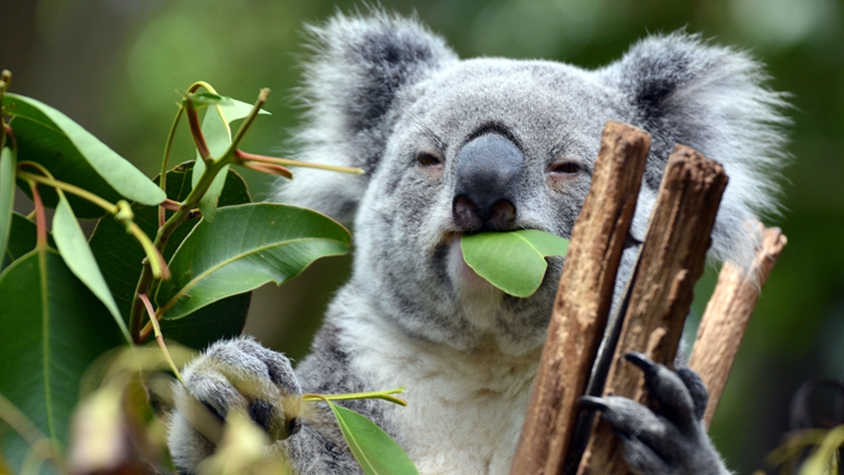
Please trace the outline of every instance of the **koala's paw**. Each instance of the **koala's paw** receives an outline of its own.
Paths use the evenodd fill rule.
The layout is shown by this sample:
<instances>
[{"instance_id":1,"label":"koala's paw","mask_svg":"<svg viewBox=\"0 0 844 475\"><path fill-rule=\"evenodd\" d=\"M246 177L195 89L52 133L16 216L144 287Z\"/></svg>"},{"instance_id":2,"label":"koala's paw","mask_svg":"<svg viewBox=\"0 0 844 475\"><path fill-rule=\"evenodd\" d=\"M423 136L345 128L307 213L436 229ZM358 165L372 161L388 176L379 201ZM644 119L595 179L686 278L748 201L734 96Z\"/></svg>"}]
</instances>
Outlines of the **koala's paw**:
<instances>
[{"instance_id":1,"label":"koala's paw","mask_svg":"<svg viewBox=\"0 0 844 475\"><path fill-rule=\"evenodd\" d=\"M685 367L674 372L660 364L655 364L640 353L628 353L625 358L643 371L647 388L657 409L652 410L627 398L615 396L600 398L586 396L581 399L581 405L600 411L604 420L613 426L622 443L624 457L633 471L641 475L730 475L711 442L701 421L708 399L707 391L697 374Z\"/></svg>"},{"instance_id":2,"label":"koala's paw","mask_svg":"<svg viewBox=\"0 0 844 475\"><path fill-rule=\"evenodd\" d=\"M213 453L221 434L223 422L232 411L242 411L250 416L253 421L265 430L272 440L285 439L297 429L296 418L301 410L301 389L287 357L265 348L250 338L245 337L215 343L181 372L186 386L178 385L175 391L175 409L169 424L168 443L174 462L181 472L191 471L204 459Z\"/></svg>"}]
</instances>

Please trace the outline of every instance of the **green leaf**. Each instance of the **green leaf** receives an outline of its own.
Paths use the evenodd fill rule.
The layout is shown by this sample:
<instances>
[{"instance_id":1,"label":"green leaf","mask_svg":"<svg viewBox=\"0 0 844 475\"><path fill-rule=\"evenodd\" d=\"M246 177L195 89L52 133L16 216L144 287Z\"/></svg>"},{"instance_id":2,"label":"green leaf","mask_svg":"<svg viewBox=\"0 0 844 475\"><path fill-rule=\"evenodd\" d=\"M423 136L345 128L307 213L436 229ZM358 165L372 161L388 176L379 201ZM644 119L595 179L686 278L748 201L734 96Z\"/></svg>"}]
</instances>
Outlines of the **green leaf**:
<instances>
[{"instance_id":1,"label":"green leaf","mask_svg":"<svg viewBox=\"0 0 844 475\"><path fill-rule=\"evenodd\" d=\"M527 297L533 294L541 284L547 268L545 257L565 255L568 249L569 240L558 236L537 230L527 229L513 232L495 233L485 233L462 236L461 247L465 262L479 275L508 294L518 297Z\"/></svg>"},{"instance_id":2,"label":"green leaf","mask_svg":"<svg viewBox=\"0 0 844 475\"><path fill-rule=\"evenodd\" d=\"M69 421L79 393L79 382L86 368L103 352L121 344L122 338L106 308L73 274L56 251L47 248L34 250L14 262L0 274L0 360L3 368L0 380L0 392L25 414L44 435L66 446ZM29 449L25 441L12 431L0 431L0 449L16 473L20 473L21 464Z\"/></svg>"},{"instance_id":3,"label":"green leaf","mask_svg":"<svg viewBox=\"0 0 844 475\"><path fill-rule=\"evenodd\" d=\"M99 221L90 239L90 245L122 315L127 321L136 284L141 272L141 261L146 255L136 240L125 232L125 228L109 215ZM177 321L161 321L161 329L165 337L199 350L219 339L239 335L245 323L250 299L249 293L220 301ZM178 165L167 173L167 198L182 202L191 190L191 177L194 161ZM219 200L220 207L251 202L244 179L234 171L230 169ZM158 226L157 208L133 203L134 221L147 235L154 235ZM163 254L165 261L169 259L199 219L185 223L175 230L164 249Z\"/></svg>"},{"instance_id":4,"label":"green leaf","mask_svg":"<svg viewBox=\"0 0 844 475\"><path fill-rule=\"evenodd\" d=\"M177 319L222 298L254 289L271 280L279 284L297 275L316 259L327 256L346 254L351 238L348 231L330 218L310 210L273 203L257 203L219 209L214 223L202 220L184 241L169 263L172 279L162 283L155 298L164 311L163 319Z\"/></svg>"},{"instance_id":5,"label":"green leaf","mask_svg":"<svg viewBox=\"0 0 844 475\"><path fill-rule=\"evenodd\" d=\"M351 451L366 475L409 475L418 474L416 467L400 446L383 430L365 417L344 407L328 402L329 406L334 414L343 435L348 444Z\"/></svg>"},{"instance_id":6,"label":"green leaf","mask_svg":"<svg viewBox=\"0 0 844 475\"><path fill-rule=\"evenodd\" d=\"M3 147L0 151L0 263L2 262L2 258L5 254L11 228L15 191L16 158L14 153L11 148Z\"/></svg>"},{"instance_id":7,"label":"green leaf","mask_svg":"<svg viewBox=\"0 0 844 475\"><path fill-rule=\"evenodd\" d=\"M78 279L84 283L89 289L106 307L112 315L118 326L123 333L127 343L132 344L132 339L94 256L89 246L86 238L72 210L63 193L59 190L59 202L54 215L52 234L57 245L59 252L67 265Z\"/></svg>"},{"instance_id":8,"label":"green leaf","mask_svg":"<svg viewBox=\"0 0 844 475\"><path fill-rule=\"evenodd\" d=\"M141 172L130 163L62 113L36 100L7 92L3 99L4 112L12 116L11 125L18 143L18 160L37 162L49 170L56 179L70 183L92 192L111 202L117 202L121 197L150 205L158 204L164 200L164 193ZM75 196L70 198L71 204L79 216L89 218L103 216L103 209ZM56 205L58 199L55 193L45 187L42 194L45 204L52 207Z\"/></svg>"},{"instance_id":9,"label":"green leaf","mask_svg":"<svg viewBox=\"0 0 844 475\"><path fill-rule=\"evenodd\" d=\"M228 149L232 140L231 130L229 124L236 120L244 119L252 110L252 105L223 96L219 96L223 101L208 108L201 127L210 152L214 158L220 158ZM213 221L216 213L217 203L225 178L225 172L229 169L226 165L217 176L199 203L199 207L204 219L208 221ZM192 180L192 187L196 186L200 177L206 168L201 158L197 155L195 170ZM258 114L270 114L262 109Z\"/></svg>"}]
</instances>

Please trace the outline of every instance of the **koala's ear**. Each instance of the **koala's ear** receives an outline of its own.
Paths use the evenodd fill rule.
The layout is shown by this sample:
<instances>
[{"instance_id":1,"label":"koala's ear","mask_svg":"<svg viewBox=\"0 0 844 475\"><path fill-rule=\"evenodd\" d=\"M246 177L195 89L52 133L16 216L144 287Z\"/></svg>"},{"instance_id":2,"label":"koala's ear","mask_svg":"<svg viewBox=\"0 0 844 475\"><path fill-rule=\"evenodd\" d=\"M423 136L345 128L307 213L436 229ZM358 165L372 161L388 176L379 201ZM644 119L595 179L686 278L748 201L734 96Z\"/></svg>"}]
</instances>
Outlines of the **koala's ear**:
<instances>
[{"instance_id":1,"label":"koala's ear","mask_svg":"<svg viewBox=\"0 0 844 475\"><path fill-rule=\"evenodd\" d=\"M358 176L300 168L294 169L295 180L279 189L276 200L316 209L344 222L350 222L369 181L369 176L377 167L383 154L391 123L400 104L399 96L406 87L423 79L457 58L441 38L432 33L414 19L406 19L377 11L365 17L348 17L339 13L324 25L308 27L313 41L313 58L306 66L304 84L300 91L305 103L304 123L294 136L294 146L301 160L342 166L363 168L366 173Z\"/></svg>"},{"instance_id":2,"label":"koala's ear","mask_svg":"<svg viewBox=\"0 0 844 475\"><path fill-rule=\"evenodd\" d=\"M620 90L632 112L630 121L652 134L652 145L644 180L645 188L655 192L658 188L667 158L676 144L686 145L721 163L730 178L714 228L711 256L721 261L729 259L741 265L748 265L759 234L742 223L748 218L778 213L776 197L779 191L772 178L785 161L783 126L790 122L781 114L786 105L783 94L774 92L766 87L767 78L760 65L743 52L708 44L699 36L677 32L669 35L650 37L633 46L621 60L599 71L606 81Z\"/></svg>"}]
</instances>

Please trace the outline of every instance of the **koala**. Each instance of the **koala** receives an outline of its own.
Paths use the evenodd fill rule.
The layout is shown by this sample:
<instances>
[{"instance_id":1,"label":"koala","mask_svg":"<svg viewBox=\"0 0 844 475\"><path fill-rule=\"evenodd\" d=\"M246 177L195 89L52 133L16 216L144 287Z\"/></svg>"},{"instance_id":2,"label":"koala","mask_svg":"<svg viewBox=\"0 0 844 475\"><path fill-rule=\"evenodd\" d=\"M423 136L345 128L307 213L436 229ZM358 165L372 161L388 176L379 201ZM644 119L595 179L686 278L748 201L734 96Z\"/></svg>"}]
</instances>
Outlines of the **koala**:
<instances>
[{"instance_id":1,"label":"koala","mask_svg":"<svg viewBox=\"0 0 844 475\"><path fill-rule=\"evenodd\" d=\"M316 209L353 226L355 239L353 275L334 297L308 356L293 369L290 360L247 337L215 343L183 371L187 389L179 388L169 430L169 447L180 473L199 473L201 461L214 452L214 443L190 424L199 404L222 421L234 409L245 411L275 439L268 451L288 460L301 475L361 473L325 404L302 405L296 394L373 391L406 386L407 408L369 399L342 403L374 421L402 446L422 474L508 474L527 406L564 258L552 258L541 288L529 298L510 297L487 283L464 263L458 241L464 234L530 228L568 237L589 188L602 130L608 120L631 123L651 133L652 143L631 235L641 241L667 158L676 143L687 145L723 164L730 178L713 231L711 258L746 264L759 237L741 223L748 217L777 212L777 189L770 177L784 162L785 96L768 88L762 66L740 51L715 45L683 31L642 39L616 62L592 71L553 61L492 58L459 59L441 38L415 20L376 11L357 16L338 14L321 26L310 27L314 45L301 92L307 108L295 138L301 160L362 168L366 173L358 176L304 169L277 193L276 200ZM635 356L661 409L660 414L620 397L586 399L584 405L599 409L621 436L630 467L641 475L729 474L700 422L707 392L690 370L675 372ZM623 285L633 269L635 249L624 252L618 278Z\"/></svg>"}]
</instances>

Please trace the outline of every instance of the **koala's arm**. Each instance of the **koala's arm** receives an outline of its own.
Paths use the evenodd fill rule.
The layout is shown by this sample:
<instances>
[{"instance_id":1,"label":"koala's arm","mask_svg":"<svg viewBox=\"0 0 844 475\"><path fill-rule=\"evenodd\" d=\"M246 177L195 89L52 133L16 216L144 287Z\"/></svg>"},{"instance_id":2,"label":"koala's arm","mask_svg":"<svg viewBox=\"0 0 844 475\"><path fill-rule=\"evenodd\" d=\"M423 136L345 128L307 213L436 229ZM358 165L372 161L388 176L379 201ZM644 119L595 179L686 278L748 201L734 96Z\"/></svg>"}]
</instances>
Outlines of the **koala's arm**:
<instances>
[{"instance_id":1,"label":"koala's arm","mask_svg":"<svg viewBox=\"0 0 844 475\"><path fill-rule=\"evenodd\" d=\"M168 444L175 465L180 474L193 474L201 472L201 463L216 451L215 439L228 415L235 411L243 411L268 434L271 444L267 448L268 454L285 459L299 475L318 474L332 475L361 473L342 436L331 413L324 404L309 404L305 407L301 400L302 388L286 356L267 349L248 337L217 342L183 370L184 386L176 386L175 407L169 423ZM335 367L331 354L321 355L322 375L344 369ZM366 413L366 407L355 407L357 411ZM305 379L319 380L319 374Z\"/></svg>"},{"instance_id":2,"label":"koala's arm","mask_svg":"<svg viewBox=\"0 0 844 475\"><path fill-rule=\"evenodd\" d=\"M632 471L639 475L731 475L708 436L702 420L708 399L707 390L696 373L686 368L680 368L675 372L659 364L655 364L639 353L630 353L625 358L643 371L648 392L654 404L654 410L625 397L611 396L600 398L586 396L581 399L582 406L600 411L604 421L612 425L622 444L623 455Z\"/></svg>"}]
</instances>

